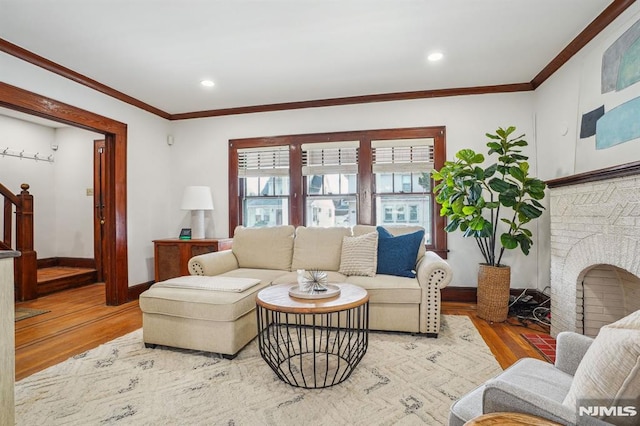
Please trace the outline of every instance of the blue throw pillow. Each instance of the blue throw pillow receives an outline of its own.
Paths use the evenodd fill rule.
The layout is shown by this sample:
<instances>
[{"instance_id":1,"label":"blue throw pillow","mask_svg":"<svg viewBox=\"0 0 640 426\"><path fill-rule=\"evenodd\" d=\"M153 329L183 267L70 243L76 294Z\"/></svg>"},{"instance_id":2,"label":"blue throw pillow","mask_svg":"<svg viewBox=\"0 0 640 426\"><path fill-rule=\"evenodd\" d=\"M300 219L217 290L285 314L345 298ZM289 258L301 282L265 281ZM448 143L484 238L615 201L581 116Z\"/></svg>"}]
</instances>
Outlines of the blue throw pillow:
<instances>
[{"instance_id":1,"label":"blue throw pillow","mask_svg":"<svg viewBox=\"0 0 640 426\"><path fill-rule=\"evenodd\" d=\"M383 274L414 278L416 277L415 268L417 255L425 233L424 229L410 234L394 236L381 226L377 226L377 230L379 235L378 242L378 251L377 274Z\"/></svg>"}]
</instances>

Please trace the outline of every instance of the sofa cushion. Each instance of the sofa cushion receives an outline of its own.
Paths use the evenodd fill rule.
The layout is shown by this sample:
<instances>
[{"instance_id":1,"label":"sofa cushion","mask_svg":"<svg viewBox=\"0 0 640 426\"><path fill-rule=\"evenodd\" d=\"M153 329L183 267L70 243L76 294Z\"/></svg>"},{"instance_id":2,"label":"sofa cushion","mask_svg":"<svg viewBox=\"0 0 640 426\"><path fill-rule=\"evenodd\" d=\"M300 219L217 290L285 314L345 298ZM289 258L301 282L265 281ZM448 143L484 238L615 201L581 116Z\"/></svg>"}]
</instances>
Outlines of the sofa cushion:
<instances>
[{"instance_id":1,"label":"sofa cushion","mask_svg":"<svg viewBox=\"0 0 640 426\"><path fill-rule=\"evenodd\" d=\"M359 276L376 276L377 260L378 232L373 232L359 236L347 236L343 237L340 267L339 272L348 276L354 275Z\"/></svg>"},{"instance_id":2,"label":"sofa cushion","mask_svg":"<svg viewBox=\"0 0 640 426\"><path fill-rule=\"evenodd\" d=\"M415 271L417 254L424 238L424 229L410 234L394 236L382 227L378 227L379 238L378 243L378 256L377 273L413 278L417 275Z\"/></svg>"},{"instance_id":3,"label":"sofa cushion","mask_svg":"<svg viewBox=\"0 0 640 426\"><path fill-rule=\"evenodd\" d=\"M144 313L153 314L161 314L174 317L202 320L227 322L234 321L255 309L255 296L259 290L269 285L270 280L268 279L242 292L212 291L199 290L195 289L153 286L141 294L139 300L140 308Z\"/></svg>"},{"instance_id":4,"label":"sofa cushion","mask_svg":"<svg viewBox=\"0 0 640 426\"><path fill-rule=\"evenodd\" d=\"M381 275L379 274L374 277L354 276L350 276L346 278L346 282L352 284L357 285L367 290L370 298L370 303L421 304L422 290L416 279L406 278L388 275Z\"/></svg>"},{"instance_id":5,"label":"sofa cushion","mask_svg":"<svg viewBox=\"0 0 640 426\"><path fill-rule=\"evenodd\" d=\"M237 257L239 268L250 268L284 270L291 271L291 266L294 243L294 235L295 227L288 225L286 226L280 226L264 228L247 228L240 226L235 229L232 246L232 252Z\"/></svg>"},{"instance_id":6,"label":"sofa cushion","mask_svg":"<svg viewBox=\"0 0 640 426\"><path fill-rule=\"evenodd\" d=\"M421 226L407 225L383 225L382 227L394 236L409 234L414 233L425 229ZM362 235L371 232L377 232L377 227L373 225L355 225L353 228L353 235L356 236ZM420 247L416 259L416 263L425 255L426 251L424 239L420 245Z\"/></svg>"},{"instance_id":7,"label":"sofa cushion","mask_svg":"<svg viewBox=\"0 0 640 426\"><path fill-rule=\"evenodd\" d=\"M300 226L296 229L292 265L291 263L291 270L303 269L308 270L338 271L340 267L340 261L343 236L351 236L351 229L343 227L308 227Z\"/></svg>"},{"instance_id":8,"label":"sofa cushion","mask_svg":"<svg viewBox=\"0 0 640 426\"><path fill-rule=\"evenodd\" d=\"M297 271L291 271L293 272L288 272L281 275L272 280L272 285L283 284L297 284ZM347 277L339 272L333 271L326 271L327 275L328 283L342 283L346 282Z\"/></svg>"},{"instance_id":9,"label":"sofa cushion","mask_svg":"<svg viewBox=\"0 0 640 426\"><path fill-rule=\"evenodd\" d=\"M616 322L602 327L597 336L585 354L576 371L573 383L563 403L570 407L575 407L583 400L597 400L597 405L612 406L628 405L631 400L637 407L640 397L640 309ZM600 419L617 424L637 424L638 417L608 417L604 416Z\"/></svg>"}]
</instances>

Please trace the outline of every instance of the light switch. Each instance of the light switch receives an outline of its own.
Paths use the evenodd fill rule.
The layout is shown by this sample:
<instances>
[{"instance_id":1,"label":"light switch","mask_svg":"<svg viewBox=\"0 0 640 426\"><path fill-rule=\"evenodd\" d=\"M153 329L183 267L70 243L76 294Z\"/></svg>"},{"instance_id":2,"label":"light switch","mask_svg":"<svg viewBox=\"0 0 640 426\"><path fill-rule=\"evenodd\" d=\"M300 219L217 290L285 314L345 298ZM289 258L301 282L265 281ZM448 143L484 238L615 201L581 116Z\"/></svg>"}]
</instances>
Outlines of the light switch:
<instances>
[{"instance_id":1,"label":"light switch","mask_svg":"<svg viewBox=\"0 0 640 426\"><path fill-rule=\"evenodd\" d=\"M86 191L86 196L92 196L94 195L94 191L93 188L87 188Z\"/></svg>"}]
</instances>

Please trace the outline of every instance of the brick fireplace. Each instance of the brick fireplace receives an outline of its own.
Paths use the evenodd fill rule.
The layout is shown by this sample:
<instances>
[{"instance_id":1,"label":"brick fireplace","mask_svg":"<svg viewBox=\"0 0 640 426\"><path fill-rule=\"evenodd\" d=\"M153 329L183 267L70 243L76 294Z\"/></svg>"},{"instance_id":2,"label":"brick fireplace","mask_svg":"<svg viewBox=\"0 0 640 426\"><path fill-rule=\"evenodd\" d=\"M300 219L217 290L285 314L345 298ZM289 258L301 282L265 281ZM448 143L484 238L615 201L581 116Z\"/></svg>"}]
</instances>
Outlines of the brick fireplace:
<instances>
[{"instance_id":1,"label":"brick fireplace","mask_svg":"<svg viewBox=\"0 0 640 426\"><path fill-rule=\"evenodd\" d=\"M551 237L551 334L555 336L562 331L573 331L594 337L602 326L617 320L640 308L640 161L616 167L548 181L550 191Z\"/></svg>"}]
</instances>

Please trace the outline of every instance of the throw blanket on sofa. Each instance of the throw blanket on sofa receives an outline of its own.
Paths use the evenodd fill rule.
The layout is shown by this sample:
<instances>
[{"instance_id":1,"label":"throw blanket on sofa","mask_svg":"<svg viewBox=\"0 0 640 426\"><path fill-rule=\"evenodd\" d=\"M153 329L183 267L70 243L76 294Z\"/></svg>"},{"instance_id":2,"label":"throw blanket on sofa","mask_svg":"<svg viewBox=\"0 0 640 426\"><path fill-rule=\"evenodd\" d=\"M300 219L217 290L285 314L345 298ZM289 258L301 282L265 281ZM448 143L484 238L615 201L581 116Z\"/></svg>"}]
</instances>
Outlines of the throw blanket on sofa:
<instances>
[{"instance_id":1,"label":"throw blanket on sofa","mask_svg":"<svg viewBox=\"0 0 640 426\"><path fill-rule=\"evenodd\" d=\"M174 278L154 284L153 287L162 287L181 288L218 291L241 292L258 284L261 280L250 278L224 277L216 276L200 276L192 275Z\"/></svg>"}]
</instances>

